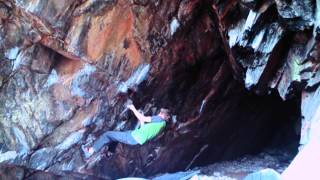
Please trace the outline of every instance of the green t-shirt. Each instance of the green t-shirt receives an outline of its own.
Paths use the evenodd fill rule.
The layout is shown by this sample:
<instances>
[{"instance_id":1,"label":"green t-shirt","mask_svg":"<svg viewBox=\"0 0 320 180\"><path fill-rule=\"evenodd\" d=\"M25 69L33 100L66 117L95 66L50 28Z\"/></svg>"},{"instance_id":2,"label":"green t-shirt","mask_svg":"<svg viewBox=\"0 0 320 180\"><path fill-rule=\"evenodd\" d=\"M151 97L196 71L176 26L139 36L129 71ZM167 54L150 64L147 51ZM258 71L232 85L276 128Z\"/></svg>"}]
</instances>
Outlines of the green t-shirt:
<instances>
[{"instance_id":1,"label":"green t-shirt","mask_svg":"<svg viewBox=\"0 0 320 180\"><path fill-rule=\"evenodd\" d=\"M139 128L133 131L132 130L132 135L137 142L142 145L143 144L147 141L151 139L157 135L166 124L165 120L158 116L152 116L151 121L151 122L146 124Z\"/></svg>"}]
</instances>

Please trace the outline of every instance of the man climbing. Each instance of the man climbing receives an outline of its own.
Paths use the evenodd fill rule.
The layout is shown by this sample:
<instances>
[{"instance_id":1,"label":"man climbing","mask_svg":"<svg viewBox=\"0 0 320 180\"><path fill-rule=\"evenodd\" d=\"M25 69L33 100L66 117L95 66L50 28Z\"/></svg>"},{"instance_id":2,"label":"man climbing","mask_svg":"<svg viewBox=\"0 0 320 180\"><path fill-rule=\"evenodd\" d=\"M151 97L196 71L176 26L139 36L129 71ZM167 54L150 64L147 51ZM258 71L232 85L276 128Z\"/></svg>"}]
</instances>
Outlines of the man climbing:
<instances>
[{"instance_id":1,"label":"man climbing","mask_svg":"<svg viewBox=\"0 0 320 180\"><path fill-rule=\"evenodd\" d=\"M168 109L161 108L159 114L155 116L145 116L137 110L133 104L129 104L131 105L127 105L127 108L131 110L140 122L140 126L138 129L131 131L126 131L122 132L116 131L108 131L102 134L94 143L92 147L86 147L82 148L84 153L85 157L88 158L93 154L101 149L105 145L111 142L119 142L130 145L135 145L139 144L141 145L153 138L160 133L161 129L165 127L166 123L170 117Z\"/></svg>"}]
</instances>

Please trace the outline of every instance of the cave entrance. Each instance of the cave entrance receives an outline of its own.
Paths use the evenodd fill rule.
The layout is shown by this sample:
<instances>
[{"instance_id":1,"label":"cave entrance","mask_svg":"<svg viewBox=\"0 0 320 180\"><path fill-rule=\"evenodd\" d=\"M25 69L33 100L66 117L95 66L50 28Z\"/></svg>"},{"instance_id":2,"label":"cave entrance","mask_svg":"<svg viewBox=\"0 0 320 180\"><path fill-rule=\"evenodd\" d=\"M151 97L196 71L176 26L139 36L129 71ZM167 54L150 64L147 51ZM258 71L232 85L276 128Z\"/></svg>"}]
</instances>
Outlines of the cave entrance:
<instances>
[{"instance_id":1,"label":"cave entrance","mask_svg":"<svg viewBox=\"0 0 320 180\"><path fill-rule=\"evenodd\" d=\"M231 104L231 108L221 108L221 110L225 112L219 114L225 114L228 117L221 117L220 123L214 122L211 124L206 124L209 129L214 127L216 131L211 132L208 139L205 143L209 144L193 164L192 167L204 166L216 162L231 160L247 155L256 155L269 149L278 150L281 152L291 153L292 159L298 151L300 135L301 123L300 97L297 97L284 101L280 98L279 94L274 92L268 95L260 96L244 90L244 95L235 94L234 97L230 97L223 102L225 104ZM216 118L220 116L216 116L211 118Z\"/></svg>"}]
</instances>

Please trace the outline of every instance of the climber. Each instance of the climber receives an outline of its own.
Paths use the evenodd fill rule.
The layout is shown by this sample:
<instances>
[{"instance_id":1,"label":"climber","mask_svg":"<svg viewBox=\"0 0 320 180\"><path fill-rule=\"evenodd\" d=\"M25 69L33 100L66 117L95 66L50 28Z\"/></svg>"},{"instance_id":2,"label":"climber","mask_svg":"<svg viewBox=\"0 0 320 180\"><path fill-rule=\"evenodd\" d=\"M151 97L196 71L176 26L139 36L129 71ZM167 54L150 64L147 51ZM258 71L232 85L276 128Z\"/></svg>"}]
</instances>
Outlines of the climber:
<instances>
[{"instance_id":1,"label":"climber","mask_svg":"<svg viewBox=\"0 0 320 180\"><path fill-rule=\"evenodd\" d=\"M161 129L165 127L166 123L170 117L168 109L161 108L159 114L155 116L145 116L137 110L133 104L129 104L131 105L127 105L127 108L131 110L140 122L140 127L132 131L126 131L122 132L116 131L108 131L104 133L99 137L97 141L94 142L92 147L82 147L85 157L88 158L93 154L101 149L105 145L111 142L119 142L130 145L135 145L139 144L141 145L153 138L161 131Z\"/></svg>"}]
</instances>

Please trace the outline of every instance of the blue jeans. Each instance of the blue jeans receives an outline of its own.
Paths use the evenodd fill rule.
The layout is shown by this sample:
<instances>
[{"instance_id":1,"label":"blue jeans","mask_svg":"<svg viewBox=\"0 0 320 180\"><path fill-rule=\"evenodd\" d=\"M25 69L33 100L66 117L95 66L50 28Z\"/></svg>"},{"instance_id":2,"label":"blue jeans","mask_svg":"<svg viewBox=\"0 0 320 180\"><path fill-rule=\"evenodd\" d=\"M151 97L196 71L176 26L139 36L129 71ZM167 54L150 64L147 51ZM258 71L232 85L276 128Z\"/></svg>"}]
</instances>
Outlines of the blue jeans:
<instances>
[{"instance_id":1,"label":"blue jeans","mask_svg":"<svg viewBox=\"0 0 320 180\"><path fill-rule=\"evenodd\" d=\"M122 132L116 131L108 131L104 133L97 139L98 140L94 142L93 146L92 146L95 152L100 150L103 146L111 142L120 142L124 144L133 145L137 145L138 143L133 137L131 134L132 131L126 131Z\"/></svg>"}]
</instances>

